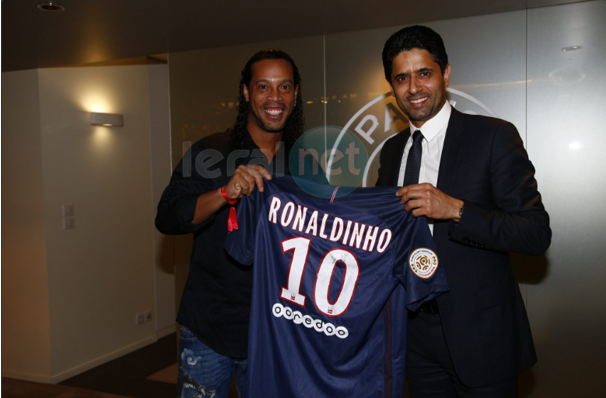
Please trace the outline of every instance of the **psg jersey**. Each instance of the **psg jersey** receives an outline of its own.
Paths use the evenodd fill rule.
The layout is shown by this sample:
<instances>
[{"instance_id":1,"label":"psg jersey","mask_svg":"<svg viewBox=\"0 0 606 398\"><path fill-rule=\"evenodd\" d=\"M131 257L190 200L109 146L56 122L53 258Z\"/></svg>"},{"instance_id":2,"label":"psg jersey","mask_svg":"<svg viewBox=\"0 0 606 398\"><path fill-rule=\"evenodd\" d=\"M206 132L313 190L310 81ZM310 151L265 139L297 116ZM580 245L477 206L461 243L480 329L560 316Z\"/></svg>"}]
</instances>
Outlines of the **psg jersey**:
<instances>
[{"instance_id":1,"label":"psg jersey","mask_svg":"<svg viewBox=\"0 0 606 398\"><path fill-rule=\"evenodd\" d=\"M341 397L401 397L403 393L407 310L415 310L423 303L448 290L445 274L439 262L427 223L424 217L415 218L407 214L395 194L397 187L358 188L348 195L331 199L323 199L309 195L297 185L291 177L274 178L264 182L264 192L255 191L251 196L242 198L237 208L238 228L229 234L225 246L229 254L241 263L253 266L253 287L249 334L248 371L248 398ZM322 186L314 188L335 191L338 187Z\"/></svg>"}]
</instances>

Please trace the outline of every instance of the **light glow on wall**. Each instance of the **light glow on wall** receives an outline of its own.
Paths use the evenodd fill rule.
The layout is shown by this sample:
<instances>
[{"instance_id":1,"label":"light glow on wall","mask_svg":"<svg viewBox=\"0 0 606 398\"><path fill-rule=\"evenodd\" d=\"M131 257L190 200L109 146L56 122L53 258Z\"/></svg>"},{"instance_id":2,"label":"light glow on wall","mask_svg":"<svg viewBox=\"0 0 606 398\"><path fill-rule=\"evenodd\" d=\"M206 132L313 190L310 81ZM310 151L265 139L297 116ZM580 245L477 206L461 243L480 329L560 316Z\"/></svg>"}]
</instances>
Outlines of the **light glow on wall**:
<instances>
[{"instance_id":1,"label":"light glow on wall","mask_svg":"<svg viewBox=\"0 0 606 398\"><path fill-rule=\"evenodd\" d=\"M87 112L110 113L116 113L116 111L112 105L103 94L91 88L87 93L80 96L79 103L83 110Z\"/></svg>"},{"instance_id":2,"label":"light glow on wall","mask_svg":"<svg viewBox=\"0 0 606 398\"><path fill-rule=\"evenodd\" d=\"M93 132L93 141L96 146L100 146L104 147L108 144L111 139L112 134L110 130L106 128L104 128L100 126L95 126Z\"/></svg>"},{"instance_id":3,"label":"light glow on wall","mask_svg":"<svg viewBox=\"0 0 606 398\"><path fill-rule=\"evenodd\" d=\"M573 150L576 150L581 149L582 146L580 142L573 142L569 144L569 148Z\"/></svg>"}]
</instances>

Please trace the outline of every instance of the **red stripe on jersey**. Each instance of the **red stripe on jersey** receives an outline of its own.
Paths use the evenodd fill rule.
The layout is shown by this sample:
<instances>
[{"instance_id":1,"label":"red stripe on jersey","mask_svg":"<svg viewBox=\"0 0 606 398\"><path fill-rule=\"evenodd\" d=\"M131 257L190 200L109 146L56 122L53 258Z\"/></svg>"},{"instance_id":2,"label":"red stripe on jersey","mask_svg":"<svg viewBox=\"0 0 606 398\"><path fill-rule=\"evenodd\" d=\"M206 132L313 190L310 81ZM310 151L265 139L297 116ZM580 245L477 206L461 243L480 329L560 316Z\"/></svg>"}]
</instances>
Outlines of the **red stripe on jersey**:
<instances>
[{"instance_id":1,"label":"red stripe on jersey","mask_svg":"<svg viewBox=\"0 0 606 398\"><path fill-rule=\"evenodd\" d=\"M333 203L334 200L338 190L341 187L337 186L334 191L331 198L330 203Z\"/></svg>"}]
</instances>

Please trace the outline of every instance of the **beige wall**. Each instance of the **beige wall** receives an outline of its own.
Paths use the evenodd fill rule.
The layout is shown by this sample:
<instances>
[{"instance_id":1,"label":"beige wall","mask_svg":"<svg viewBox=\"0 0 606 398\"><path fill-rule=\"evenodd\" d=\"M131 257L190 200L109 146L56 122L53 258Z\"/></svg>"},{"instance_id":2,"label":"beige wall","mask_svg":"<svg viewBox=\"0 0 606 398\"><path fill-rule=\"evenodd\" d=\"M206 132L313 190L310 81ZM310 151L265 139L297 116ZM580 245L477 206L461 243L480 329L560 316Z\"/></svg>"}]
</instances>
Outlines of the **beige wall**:
<instances>
[{"instance_id":1,"label":"beige wall","mask_svg":"<svg viewBox=\"0 0 606 398\"><path fill-rule=\"evenodd\" d=\"M155 216L160 198L170 179L172 171L172 163L170 157L170 125L168 65L150 65L148 69L149 81L150 123L151 150L152 160L151 164L152 184L152 207ZM163 235L152 226L154 240L156 327L159 338L174 331L175 327L176 311L175 274L173 244L173 236Z\"/></svg>"},{"instance_id":2,"label":"beige wall","mask_svg":"<svg viewBox=\"0 0 606 398\"><path fill-rule=\"evenodd\" d=\"M21 102L19 119L10 125L36 124L36 129L28 130L31 144L27 146L21 129L3 129L3 152L11 154L3 159L3 176L10 170L20 171L24 165L32 169L25 176L8 178L15 191L22 190L28 205L37 211L29 215L24 213L23 199L9 194L3 204L4 215L16 215L3 220L3 231L24 230L30 218L35 220L37 236L26 230L3 244L3 322L16 328L3 335L3 347L17 347L14 357L3 357L3 375L45 382L57 382L153 342L157 340L155 315L152 321L135 326L135 314L155 309L154 275L155 271L153 220L155 206L152 191L150 116L150 84L147 64L115 67L62 68L3 74L3 82L12 82L15 76L25 73L26 81L6 87L6 99L20 98L22 87L35 86L30 96L36 101ZM89 125L90 111L124 114L124 127L109 128ZM75 229L63 230L62 204L74 204ZM24 273L25 254L40 253L33 273ZM31 304L23 299L33 297L24 287L37 292L41 315L33 313ZM40 322L42 328L34 340L19 332L33 330ZM24 282L14 283L26 279L40 280L39 286L28 287ZM168 168L168 130L164 127L166 159ZM21 367L17 359L20 355L24 359ZM38 153L29 155L23 148Z\"/></svg>"},{"instance_id":3,"label":"beige wall","mask_svg":"<svg viewBox=\"0 0 606 398\"><path fill-rule=\"evenodd\" d=\"M41 141L37 70L2 74L2 249L2 371L9 370L11 375L34 379L44 375L50 375L51 362L50 357L49 293L47 259L47 246L45 226L43 183L42 145Z\"/></svg>"}]
</instances>

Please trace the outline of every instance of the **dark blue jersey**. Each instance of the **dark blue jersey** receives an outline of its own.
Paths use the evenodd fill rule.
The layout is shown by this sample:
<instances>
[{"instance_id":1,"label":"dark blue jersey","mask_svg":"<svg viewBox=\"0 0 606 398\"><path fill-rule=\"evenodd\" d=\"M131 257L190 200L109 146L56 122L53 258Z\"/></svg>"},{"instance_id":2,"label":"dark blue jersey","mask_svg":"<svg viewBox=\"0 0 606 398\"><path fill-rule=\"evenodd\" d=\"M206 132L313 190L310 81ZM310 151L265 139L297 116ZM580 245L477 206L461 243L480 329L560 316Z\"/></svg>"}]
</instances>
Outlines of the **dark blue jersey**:
<instances>
[{"instance_id":1,"label":"dark blue jersey","mask_svg":"<svg viewBox=\"0 0 606 398\"><path fill-rule=\"evenodd\" d=\"M362 188L332 201L307 195L289 176L266 181L264 192L255 191L251 196L242 198L237 208L239 229L229 234L224 247L241 264L253 264L253 292L249 333L248 396L252 398L287 397L401 397L403 393L407 309L414 310L422 303L449 289L436 254L432 237L425 219L408 216L395 194L396 188ZM334 191L336 187L324 186L315 188Z\"/></svg>"}]
</instances>

